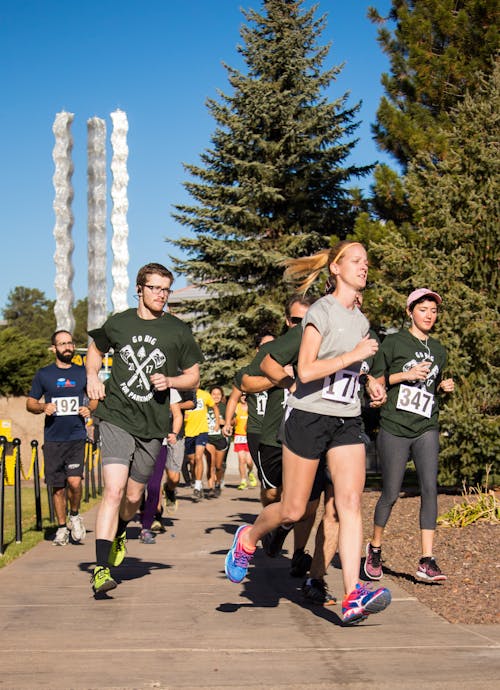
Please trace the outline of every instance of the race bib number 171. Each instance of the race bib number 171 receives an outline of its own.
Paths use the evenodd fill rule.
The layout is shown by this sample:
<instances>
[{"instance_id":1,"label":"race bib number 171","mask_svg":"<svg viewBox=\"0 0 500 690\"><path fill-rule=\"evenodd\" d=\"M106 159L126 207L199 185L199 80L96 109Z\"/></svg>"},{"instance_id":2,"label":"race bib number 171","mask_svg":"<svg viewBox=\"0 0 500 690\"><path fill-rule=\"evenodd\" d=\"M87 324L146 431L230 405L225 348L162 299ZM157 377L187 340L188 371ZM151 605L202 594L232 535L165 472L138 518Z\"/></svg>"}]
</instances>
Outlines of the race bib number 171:
<instances>
[{"instance_id":1,"label":"race bib number 171","mask_svg":"<svg viewBox=\"0 0 500 690\"><path fill-rule=\"evenodd\" d=\"M352 403L356 401L360 387L359 380L359 373L348 369L343 369L333 374L324 378L322 393L322 398L342 403Z\"/></svg>"}]
</instances>

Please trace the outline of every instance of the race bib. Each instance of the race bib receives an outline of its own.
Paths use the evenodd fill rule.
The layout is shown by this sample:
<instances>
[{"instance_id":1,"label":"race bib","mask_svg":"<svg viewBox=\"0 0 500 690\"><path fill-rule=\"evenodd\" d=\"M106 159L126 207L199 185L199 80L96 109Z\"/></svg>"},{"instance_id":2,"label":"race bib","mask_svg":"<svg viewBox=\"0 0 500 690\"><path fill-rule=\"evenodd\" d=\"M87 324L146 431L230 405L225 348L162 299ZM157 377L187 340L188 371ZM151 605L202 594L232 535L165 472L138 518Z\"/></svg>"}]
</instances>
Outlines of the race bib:
<instances>
[{"instance_id":1,"label":"race bib","mask_svg":"<svg viewBox=\"0 0 500 690\"><path fill-rule=\"evenodd\" d=\"M247 442L247 437L243 435L235 435L234 438L234 443L237 444L246 444Z\"/></svg>"},{"instance_id":2,"label":"race bib","mask_svg":"<svg viewBox=\"0 0 500 690\"><path fill-rule=\"evenodd\" d=\"M52 399L52 403L56 406L56 415L61 416L78 415L79 405L79 399L77 395L73 397L57 397Z\"/></svg>"},{"instance_id":3,"label":"race bib","mask_svg":"<svg viewBox=\"0 0 500 690\"><path fill-rule=\"evenodd\" d=\"M343 369L333 374L325 377L321 396L325 399L347 404L355 402L357 400L360 387L359 380L359 372L347 369Z\"/></svg>"},{"instance_id":4,"label":"race bib","mask_svg":"<svg viewBox=\"0 0 500 690\"><path fill-rule=\"evenodd\" d=\"M402 384L400 386L396 408L402 410L419 415L429 419L431 417L434 400L434 395L424 390Z\"/></svg>"}]
</instances>

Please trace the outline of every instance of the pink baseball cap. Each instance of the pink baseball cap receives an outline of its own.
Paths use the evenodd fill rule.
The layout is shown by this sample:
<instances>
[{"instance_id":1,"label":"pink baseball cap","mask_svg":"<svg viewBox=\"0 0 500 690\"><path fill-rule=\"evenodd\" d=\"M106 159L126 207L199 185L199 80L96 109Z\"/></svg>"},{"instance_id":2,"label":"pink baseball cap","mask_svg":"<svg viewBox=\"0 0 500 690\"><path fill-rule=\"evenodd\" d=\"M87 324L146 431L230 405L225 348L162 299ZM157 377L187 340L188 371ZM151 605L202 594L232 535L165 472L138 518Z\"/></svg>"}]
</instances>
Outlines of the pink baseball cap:
<instances>
[{"instance_id":1,"label":"pink baseball cap","mask_svg":"<svg viewBox=\"0 0 500 690\"><path fill-rule=\"evenodd\" d=\"M437 293L426 288L420 288L411 292L407 299L406 305L408 309L415 301L416 301L423 297L428 296L432 297L436 300L437 304L441 304L442 300L441 296Z\"/></svg>"}]
</instances>

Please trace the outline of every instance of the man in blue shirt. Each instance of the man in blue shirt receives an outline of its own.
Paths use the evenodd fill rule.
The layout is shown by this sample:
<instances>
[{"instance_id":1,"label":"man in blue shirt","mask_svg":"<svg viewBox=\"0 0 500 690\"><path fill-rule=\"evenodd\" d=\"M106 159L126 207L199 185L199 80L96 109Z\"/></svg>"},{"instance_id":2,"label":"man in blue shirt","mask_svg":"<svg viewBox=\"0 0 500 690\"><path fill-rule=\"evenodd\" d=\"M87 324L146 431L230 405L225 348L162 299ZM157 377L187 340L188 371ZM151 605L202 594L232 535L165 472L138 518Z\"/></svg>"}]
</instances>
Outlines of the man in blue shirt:
<instances>
[{"instance_id":1,"label":"man in blue shirt","mask_svg":"<svg viewBox=\"0 0 500 690\"><path fill-rule=\"evenodd\" d=\"M46 483L52 487L54 508L58 523L58 528L53 542L54 546L64 546L69 542L70 532L73 542L81 542L85 537L85 529L79 510L81 501L86 437L85 419L91 416L86 399L86 376L85 367L72 363L75 347L71 333L65 330L58 330L51 337L51 349L55 356L55 362L38 370L33 379L26 403L27 410L35 414L45 414L44 439L43 447ZM66 507L67 497L70 505L69 528L67 524Z\"/></svg>"}]
</instances>

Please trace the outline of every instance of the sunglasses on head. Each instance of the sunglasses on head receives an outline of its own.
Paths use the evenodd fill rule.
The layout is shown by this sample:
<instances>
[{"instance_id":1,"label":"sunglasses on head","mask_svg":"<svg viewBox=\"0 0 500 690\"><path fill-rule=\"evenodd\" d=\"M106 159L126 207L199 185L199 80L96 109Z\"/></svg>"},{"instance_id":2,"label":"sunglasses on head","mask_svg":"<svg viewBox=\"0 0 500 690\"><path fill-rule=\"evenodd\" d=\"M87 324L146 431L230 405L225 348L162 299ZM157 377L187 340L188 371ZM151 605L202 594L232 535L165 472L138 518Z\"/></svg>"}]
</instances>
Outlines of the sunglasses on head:
<instances>
[{"instance_id":1,"label":"sunglasses on head","mask_svg":"<svg viewBox=\"0 0 500 690\"><path fill-rule=\"evenodd\" d=\"M301 323L302 321L302 317L296 316L291 316L290 319L289 319L292 324L297 325Z\"/></svg>"}]
</instances>

